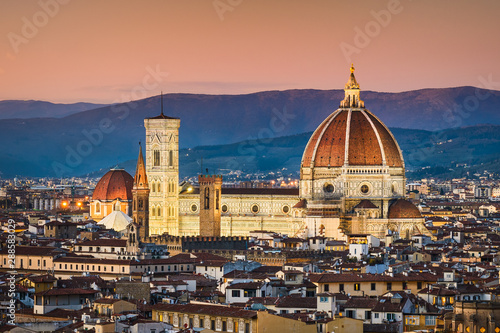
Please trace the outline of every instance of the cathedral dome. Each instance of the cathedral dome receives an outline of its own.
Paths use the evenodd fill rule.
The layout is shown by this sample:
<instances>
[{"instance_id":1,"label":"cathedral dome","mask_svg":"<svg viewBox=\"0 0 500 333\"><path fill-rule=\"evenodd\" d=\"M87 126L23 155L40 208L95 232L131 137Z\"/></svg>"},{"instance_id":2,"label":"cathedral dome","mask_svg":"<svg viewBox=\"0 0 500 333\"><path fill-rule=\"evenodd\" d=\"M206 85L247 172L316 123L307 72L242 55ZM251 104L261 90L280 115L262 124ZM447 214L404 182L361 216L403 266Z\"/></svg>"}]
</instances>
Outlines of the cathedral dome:
<instances>
[{"instance_id":1,"label":"cathedral dome","mask_svg":"<svg viewBox=\"0 0 500 333\"><path fill-rule=\"evenodd\" d=\"M398 199L389 207L388 218L391 219L400 219L404 218L409 219L422 218L421 214L417 207L412 203L404 199Z\"/></svg>"},{"instance_id":2,"label":"cathedral dome","mask_svg":"<svg viewBox=\"0 0 500 333\"><path fill-rule=\"evenodd\" d=\"M403 167L403 159L397 143L391 133L383 123L369 111L365 109L338 109L323 121L313 134L308 143L304 152L302 163L302 167L340 167L345 165L358 166L378 166Z\"/></svg>"},{"instance_id":3,"label":"cathedral dome","mask_svg":"<svg viewBox=\"0 0 500 333\"><path fill-rule=\"evenodd\" d=\"M92 196L92 200L113 200L117 199L124 200L132 200L132 191L134 180L132 176L123 169L111 169L101 178L96 186Z\"/></svg>"},{"instance_id":4,"label":"cathedral dome","mask_svg":"<svg viewBox=\"0 0 500 333\"><path fill-rule=\"evenodd\" d=\"M404 167L403 157L397 143L389 129L375 116L371 112L364 108L364 102L359 99L359 86L354 76L354 68L351 68L351 76L345 88L345 98L341 103L340 108L327 117L319 126L312 135L305 149L302 160L302 167L310 168L317 167L365 166L377 166Z\"/></svg>"}]
</instances>

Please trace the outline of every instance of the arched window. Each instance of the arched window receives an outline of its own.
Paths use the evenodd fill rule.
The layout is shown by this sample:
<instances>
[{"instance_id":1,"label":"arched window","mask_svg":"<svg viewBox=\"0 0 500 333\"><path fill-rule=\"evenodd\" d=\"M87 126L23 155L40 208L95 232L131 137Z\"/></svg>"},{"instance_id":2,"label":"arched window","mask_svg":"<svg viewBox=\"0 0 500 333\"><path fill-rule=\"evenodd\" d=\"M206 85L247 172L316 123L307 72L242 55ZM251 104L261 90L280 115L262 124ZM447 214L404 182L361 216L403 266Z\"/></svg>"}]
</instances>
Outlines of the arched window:
<instances>
[{"instance_id":1,"label":"arched window","mask_svg":"<svg viewBox=\"0 0 500 333\"><path fill-rule=\"evenodd\" d=\"M160 151L158 150L154 150L153 153L153 166L160 166Z\"/></svg>"},{"instance_id":2,"label":"arched window","mask_svg":"<svg viewBox=\"0 0 500 333\"><path fill-rule=\"evenodd\" d=\"M101 205L99 201L97 201L95 205L95 209L96 213L100 213L101 211Z\"/></svg>"},{"instance_id":3,"label":"arched window","mask_svg":"<svg viewBox=\"0 0 500 333\"><path fill-rule=\"evenodd\" d=\"M173 165L173 152L171 149L169 152L169 166L172 167Z\"/></svg>"},{"instance_id":4,"label":"arched window","mask_svg":"<svg viewBox=\"0 0 500 333\"><path fill-rule=\"evenodd\" d=\"M205 188L204 201L204 209L209 209L209 188L207 187Z\"/></svg>"},{"instance_id":5,"label":"arched window","mask_svg":"<svg viewBox=\"0 0 500 333\"><path fill-rule=\"evenodd\" d=\"M158 207L157 212L157 216L161 216L161 207Z\"/></svg>"},{"instance_id":6,"label":"arched window","mask_svg":"<svg viewBox=\"0 0 500 333\"><path fill-rule=\"evenodd\" d=\"M144 209L143 201L144 200L140 199L138 201L138 210L141 211Z\"/></svg>"},{"instance_id":7,"label":"arched window","mask_svg":"<svg viewBox=\"0 0 500 333\"><path fill-rule=\"evenodd\" d=\"M219 203L220 195L220 191L221 190L217 189L216 194L216 205L215 209L218 210L219 210Z\"/></svg>"},{"instance_id":8,"label":"arched window","mask_svg":"<svg viewBox=\"0 0 500 333\"><path fill-rule=\"evenodd\" d=\"M156 192L160 192L162 191L161 187L161 183L162 182L158 181L156 187Z\"/></svg>"},{"instance_id":9,"label":"arched window","mask_svg":"<svg viewBox=\"0 0 500 333\"><path fill-rule=\"evenodd\" d=\"M133 204L133 209L135 212L137 208L136 207L136 200L134 197Z\"/></svg>"}]
</instances>

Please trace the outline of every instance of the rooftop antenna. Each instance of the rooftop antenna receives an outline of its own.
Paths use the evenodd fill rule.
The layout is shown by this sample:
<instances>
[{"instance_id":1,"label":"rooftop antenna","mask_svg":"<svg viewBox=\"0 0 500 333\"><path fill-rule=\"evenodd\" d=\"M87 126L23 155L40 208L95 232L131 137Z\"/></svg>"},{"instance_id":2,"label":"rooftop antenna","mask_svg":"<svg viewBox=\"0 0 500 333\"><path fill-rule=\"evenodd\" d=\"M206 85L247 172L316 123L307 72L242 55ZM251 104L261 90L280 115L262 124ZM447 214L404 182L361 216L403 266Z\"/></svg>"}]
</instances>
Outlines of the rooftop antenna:
<instances>
[{"instance_id":1,"label":"rooftop antenna","mask_svg":"<svg viewBox=\"0 0 500 333\"><path fill-rule=\"evenodd\" d=\"M164 115L163 110L163 94L161 90L161 115L163 116Z\"/></svg>"}]
</instances>

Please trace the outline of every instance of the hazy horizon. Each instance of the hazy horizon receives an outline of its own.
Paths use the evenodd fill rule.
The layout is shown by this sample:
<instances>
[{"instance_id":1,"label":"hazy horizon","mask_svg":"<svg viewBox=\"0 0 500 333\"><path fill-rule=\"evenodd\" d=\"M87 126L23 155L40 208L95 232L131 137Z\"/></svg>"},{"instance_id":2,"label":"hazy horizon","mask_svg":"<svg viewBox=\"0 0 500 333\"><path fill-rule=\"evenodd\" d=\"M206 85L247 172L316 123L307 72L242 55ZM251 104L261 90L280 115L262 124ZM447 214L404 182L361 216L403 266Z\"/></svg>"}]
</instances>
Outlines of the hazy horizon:
<instances>
[{"instance_id":1,"label":"hazy horizon","mask_svg":"<svg viewBox=\"0 0 500 333\"><path fill-rule=\"evenodd\" d=\"M231 96L238 95L249 95L274 91L278 91L305 90L340 91L344 89L326 89L304 88L295 88L291 89L283 89L265 90L242 93L205 93L201 92L197 93L189 92L163 92L163 95L175 94L198 95L219 96L227 95ZM82 100L66 101L56 101L36 99L2 99L0 102L16 101L23 102L45 102L62 105L83 103L87 104L106 105L114 104L114 102L103 102ZM409 90L399 91L386 91L364 90L360 93L368 92L394 94L411 92L413 91L439 89L449 89L469 87L483 89L487 89L485 88L476 86L452 86L448 87L427 87ZM160 92L139 99L141 100L159 96L162 92ZM488 89L486 90L496 91L500 92L500 89ZM116 103L128 103L124 102L120 101Z\"/></svg>"}]
</instances>

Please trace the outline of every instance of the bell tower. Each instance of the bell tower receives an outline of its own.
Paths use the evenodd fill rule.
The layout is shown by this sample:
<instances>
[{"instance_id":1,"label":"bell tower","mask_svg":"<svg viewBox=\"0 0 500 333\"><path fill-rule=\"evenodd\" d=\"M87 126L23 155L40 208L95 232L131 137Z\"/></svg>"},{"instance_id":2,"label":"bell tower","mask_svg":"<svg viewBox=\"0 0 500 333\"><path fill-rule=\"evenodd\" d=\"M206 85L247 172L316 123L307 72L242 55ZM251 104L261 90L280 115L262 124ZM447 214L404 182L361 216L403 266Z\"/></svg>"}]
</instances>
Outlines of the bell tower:
<instances>
[{"instance_id":1,"label":"bell tower","mask_svg":"<svg viewBox=\"0 0 500 333\"><path fill-rule=\"evenodd\" d=\"M144 161L142 151L142 146L138 146L140 147L136 170L132 192L133 197L132 212L133 222L137 223L140 227L139 236L141 240L149 236L149 187L145 164Z\"/></svg>"},{"instance_id":2,"label":"bell tower","mask_svg":"<svg viewBox=\"0 0 500 333\"><path fill-rule=\"evenodd\" d=\"M179 202L178 198L179 162L179 135L180 119L166 116L163 112L163 95L161 95L161 114L155 117L145 119L144 123L146 130L146 171L149 184L150 193L149 200L149 233L150 235L167 233L171 235L178 235L178 222Z\"/></svg>"},{"instance_id":3,"label":"bell tower","mask_svg":"<svg viewBox=\"0 0 500 333\"><path fill-rule=\"evenodd\" d=\"M200 211L199 215L200 229L200 236L213 237L220 237L221 233L221 199L222 175L199 175L200 197Z\"/></svg>"}]
</instances>

